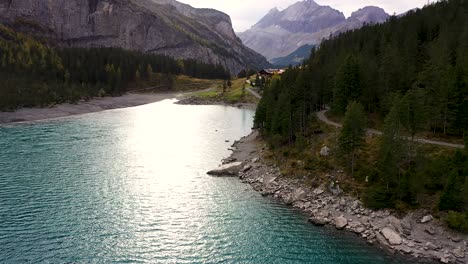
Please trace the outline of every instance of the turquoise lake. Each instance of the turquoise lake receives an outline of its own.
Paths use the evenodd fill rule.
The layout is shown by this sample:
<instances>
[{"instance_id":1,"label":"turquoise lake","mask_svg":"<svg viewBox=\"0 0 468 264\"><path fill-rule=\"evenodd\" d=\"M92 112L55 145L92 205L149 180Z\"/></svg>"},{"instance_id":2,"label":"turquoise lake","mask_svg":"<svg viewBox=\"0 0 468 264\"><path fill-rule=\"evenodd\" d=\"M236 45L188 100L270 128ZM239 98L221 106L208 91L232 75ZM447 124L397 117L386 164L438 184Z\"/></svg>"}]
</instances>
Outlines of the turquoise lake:
<instances>
[{"instance_id":1,"label":"turquoise lake","mask_svg":"<svg viewBox=\"0 0 468 264\"><path fill-rule=\"evenodd\" d=\"M153 104L39 122L0 126L0 263L296 263L355 264L408 263L367 244L355 235L325 227L316 227L306 222L308 217L272 199L264 198L236 178L215 178L204 174L230 154L229 147L233 142L251 131L254 111L222 106L186 106L174 104L174 100L167 100Z\"/></svg>"}]
</instances>

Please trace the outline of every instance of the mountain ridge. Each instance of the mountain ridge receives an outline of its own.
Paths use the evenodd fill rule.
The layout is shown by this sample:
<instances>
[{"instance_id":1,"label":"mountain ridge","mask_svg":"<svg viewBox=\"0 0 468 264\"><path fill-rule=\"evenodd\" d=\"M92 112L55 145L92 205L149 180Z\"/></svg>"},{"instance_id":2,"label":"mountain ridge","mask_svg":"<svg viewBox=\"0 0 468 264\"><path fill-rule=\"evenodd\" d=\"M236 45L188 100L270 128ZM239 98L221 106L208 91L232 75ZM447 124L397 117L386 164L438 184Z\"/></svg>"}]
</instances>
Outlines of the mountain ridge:
<instances>
[{"instance_id":1,"label":"mountain ridge","mask_svg":"<svg viewBox=\"0 0 468 264\"><path fill-rule=\"evenodd\" d=\"M271 59L272 64L276 67L285 67L290 65L294 66L298 65L308 58L310 57L311 52L312 48L316 47L316 45L313 45L305 44L290 54L284 57L275 58Z\"/></svg>"},{"instance_id":2,"label":"mountain ridge","mask_svg":"<svg viewBox=\"0 0 468 264\"><path fill-rule=\"evenodd\" d=\"M234 74L248 67L265 67L269 65L265 58L249 48L245 47L233 31L230 17L222 12L211 9L197 9L173 0L59 0L53 1L31 0L9 0L0 2L0 22L13 26L21 31L52 40L60 46L69 47L117 47L170 56L179 59L194 59L207 63L222 65Z\"/></svg>"}]
</instances>

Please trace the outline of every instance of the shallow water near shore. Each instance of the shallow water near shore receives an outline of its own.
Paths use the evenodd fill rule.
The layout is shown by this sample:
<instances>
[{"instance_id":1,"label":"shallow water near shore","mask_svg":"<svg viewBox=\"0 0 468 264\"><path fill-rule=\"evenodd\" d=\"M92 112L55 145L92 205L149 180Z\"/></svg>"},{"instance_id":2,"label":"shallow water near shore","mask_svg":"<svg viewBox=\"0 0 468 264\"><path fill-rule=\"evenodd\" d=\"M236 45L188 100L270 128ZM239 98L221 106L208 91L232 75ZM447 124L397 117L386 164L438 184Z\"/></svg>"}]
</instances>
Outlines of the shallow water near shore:
<instances>
[{"instance_id":1,"label":"shallow water near shore","mask_svg":"<svg viewBox=\"0 0 468 264\"><path fill-rule=\"evenodd\" d=\"M308 224L306 216L272 199L264 198L236 178L213 178L204 173L220 164L221 159L229 156L232 142L250 133L254 114L252 110L221 106L198 106L176 105L172 99L133 108L121 109L34 123L0 126L0 263L42 262L61 263L69 262L142 263L390 263L410 263L368 245L354 235Z\"/></svg>"}]
</instances>

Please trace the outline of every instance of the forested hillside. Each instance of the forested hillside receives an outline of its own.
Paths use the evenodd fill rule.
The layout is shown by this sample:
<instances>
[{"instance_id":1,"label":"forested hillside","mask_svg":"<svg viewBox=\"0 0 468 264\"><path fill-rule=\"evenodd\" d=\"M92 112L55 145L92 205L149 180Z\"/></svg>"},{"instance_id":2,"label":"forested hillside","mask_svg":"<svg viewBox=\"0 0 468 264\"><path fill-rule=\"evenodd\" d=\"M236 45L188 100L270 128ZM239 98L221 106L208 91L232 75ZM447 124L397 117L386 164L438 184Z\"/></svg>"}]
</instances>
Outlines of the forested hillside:
<instances>
[{"instance_id":1,"label":"forested hillside","mask_svg":"<svg viewBox=\"0 0 468 264\"><path fill-rule=\"evenodd\" d=\"M361 29L344 33L325 41L311 53L310 59L300 67L290 69L279 79L273 79L266 88L255 118L256 126L262 128L264 135L275 145L297 145L308 141L302 139L313 137L315 112L328 104L335 116L343 116L350 109L343 122L349 125L337 143L337 159L347 161L352 155L352 162L343 162L351 174L362 180L367 177L366 186L370 188L365 194L368 205L375 207L397 207L402 204L413 206L426 205L423 196L440 197L437 209L468 212L468 153L459 150L456 154L436 155L422 153L410 139L423 132L462 138L468 129L468 2L461 0L449 0L430 5L421 10L411 12L402 18L393 17L384 24L366 26ZM380 125L385 134L375 146L380 149L373 158L362 154L366 143L358 139L363 136L356 127L366 123L361 117L370 117L368 125ZM349 135L359 136L350 140Z\"/></svg>"},{"instance_id":2,"label":"forested hillside","mask_svg":"<svg viewBox=\"0 0 468 264\"><path fill-rule=\"evenodd\" d=\"M165 89L170 89L172 75L183 74L199 78L212 78L225 79L230 75L223 67L201 63L194 60L176 60L164 56L147 54L115 48L97 48L91 49L77 48L57 49L46 45L32 38L16 32L7 27L0 25L0 76L2 80L0 84L0 110L13 109L18 107L43 106L53 103L59 103L97 96L112 95L120 95L126 91L129 83L148 79L154 73L162 73L168 85Z\"/></svg>"}]
</instances>

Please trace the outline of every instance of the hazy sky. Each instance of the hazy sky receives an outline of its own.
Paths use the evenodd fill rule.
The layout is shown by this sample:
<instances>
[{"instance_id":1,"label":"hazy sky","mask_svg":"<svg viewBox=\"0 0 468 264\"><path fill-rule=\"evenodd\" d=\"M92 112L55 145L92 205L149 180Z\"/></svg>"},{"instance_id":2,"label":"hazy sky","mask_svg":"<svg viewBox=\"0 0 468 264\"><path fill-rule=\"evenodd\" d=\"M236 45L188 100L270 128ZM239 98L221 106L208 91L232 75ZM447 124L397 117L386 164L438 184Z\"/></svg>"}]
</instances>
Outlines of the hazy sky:
<instances>
[{"instance_id":1,"label":"hazy sky","mask_svg":"<svg viewBox=\"0 0 468 264\"><path fill-rule=\"evenodd\" d=\"M276 7L283 9L299 0L179 0L178 1L192 5L194 7L213 8L224 12L230 15L236 32L244 31L252 26L259 20L271 9ZM365 6L373 5L381 7L385 9L387 13L391 14L395 13L399 14L417 7L423 7L429 0L316 0L317 3L321 5L327 5L343 12L347 18L353 11L354 11Z\"/></svg>"}]
</instances>

